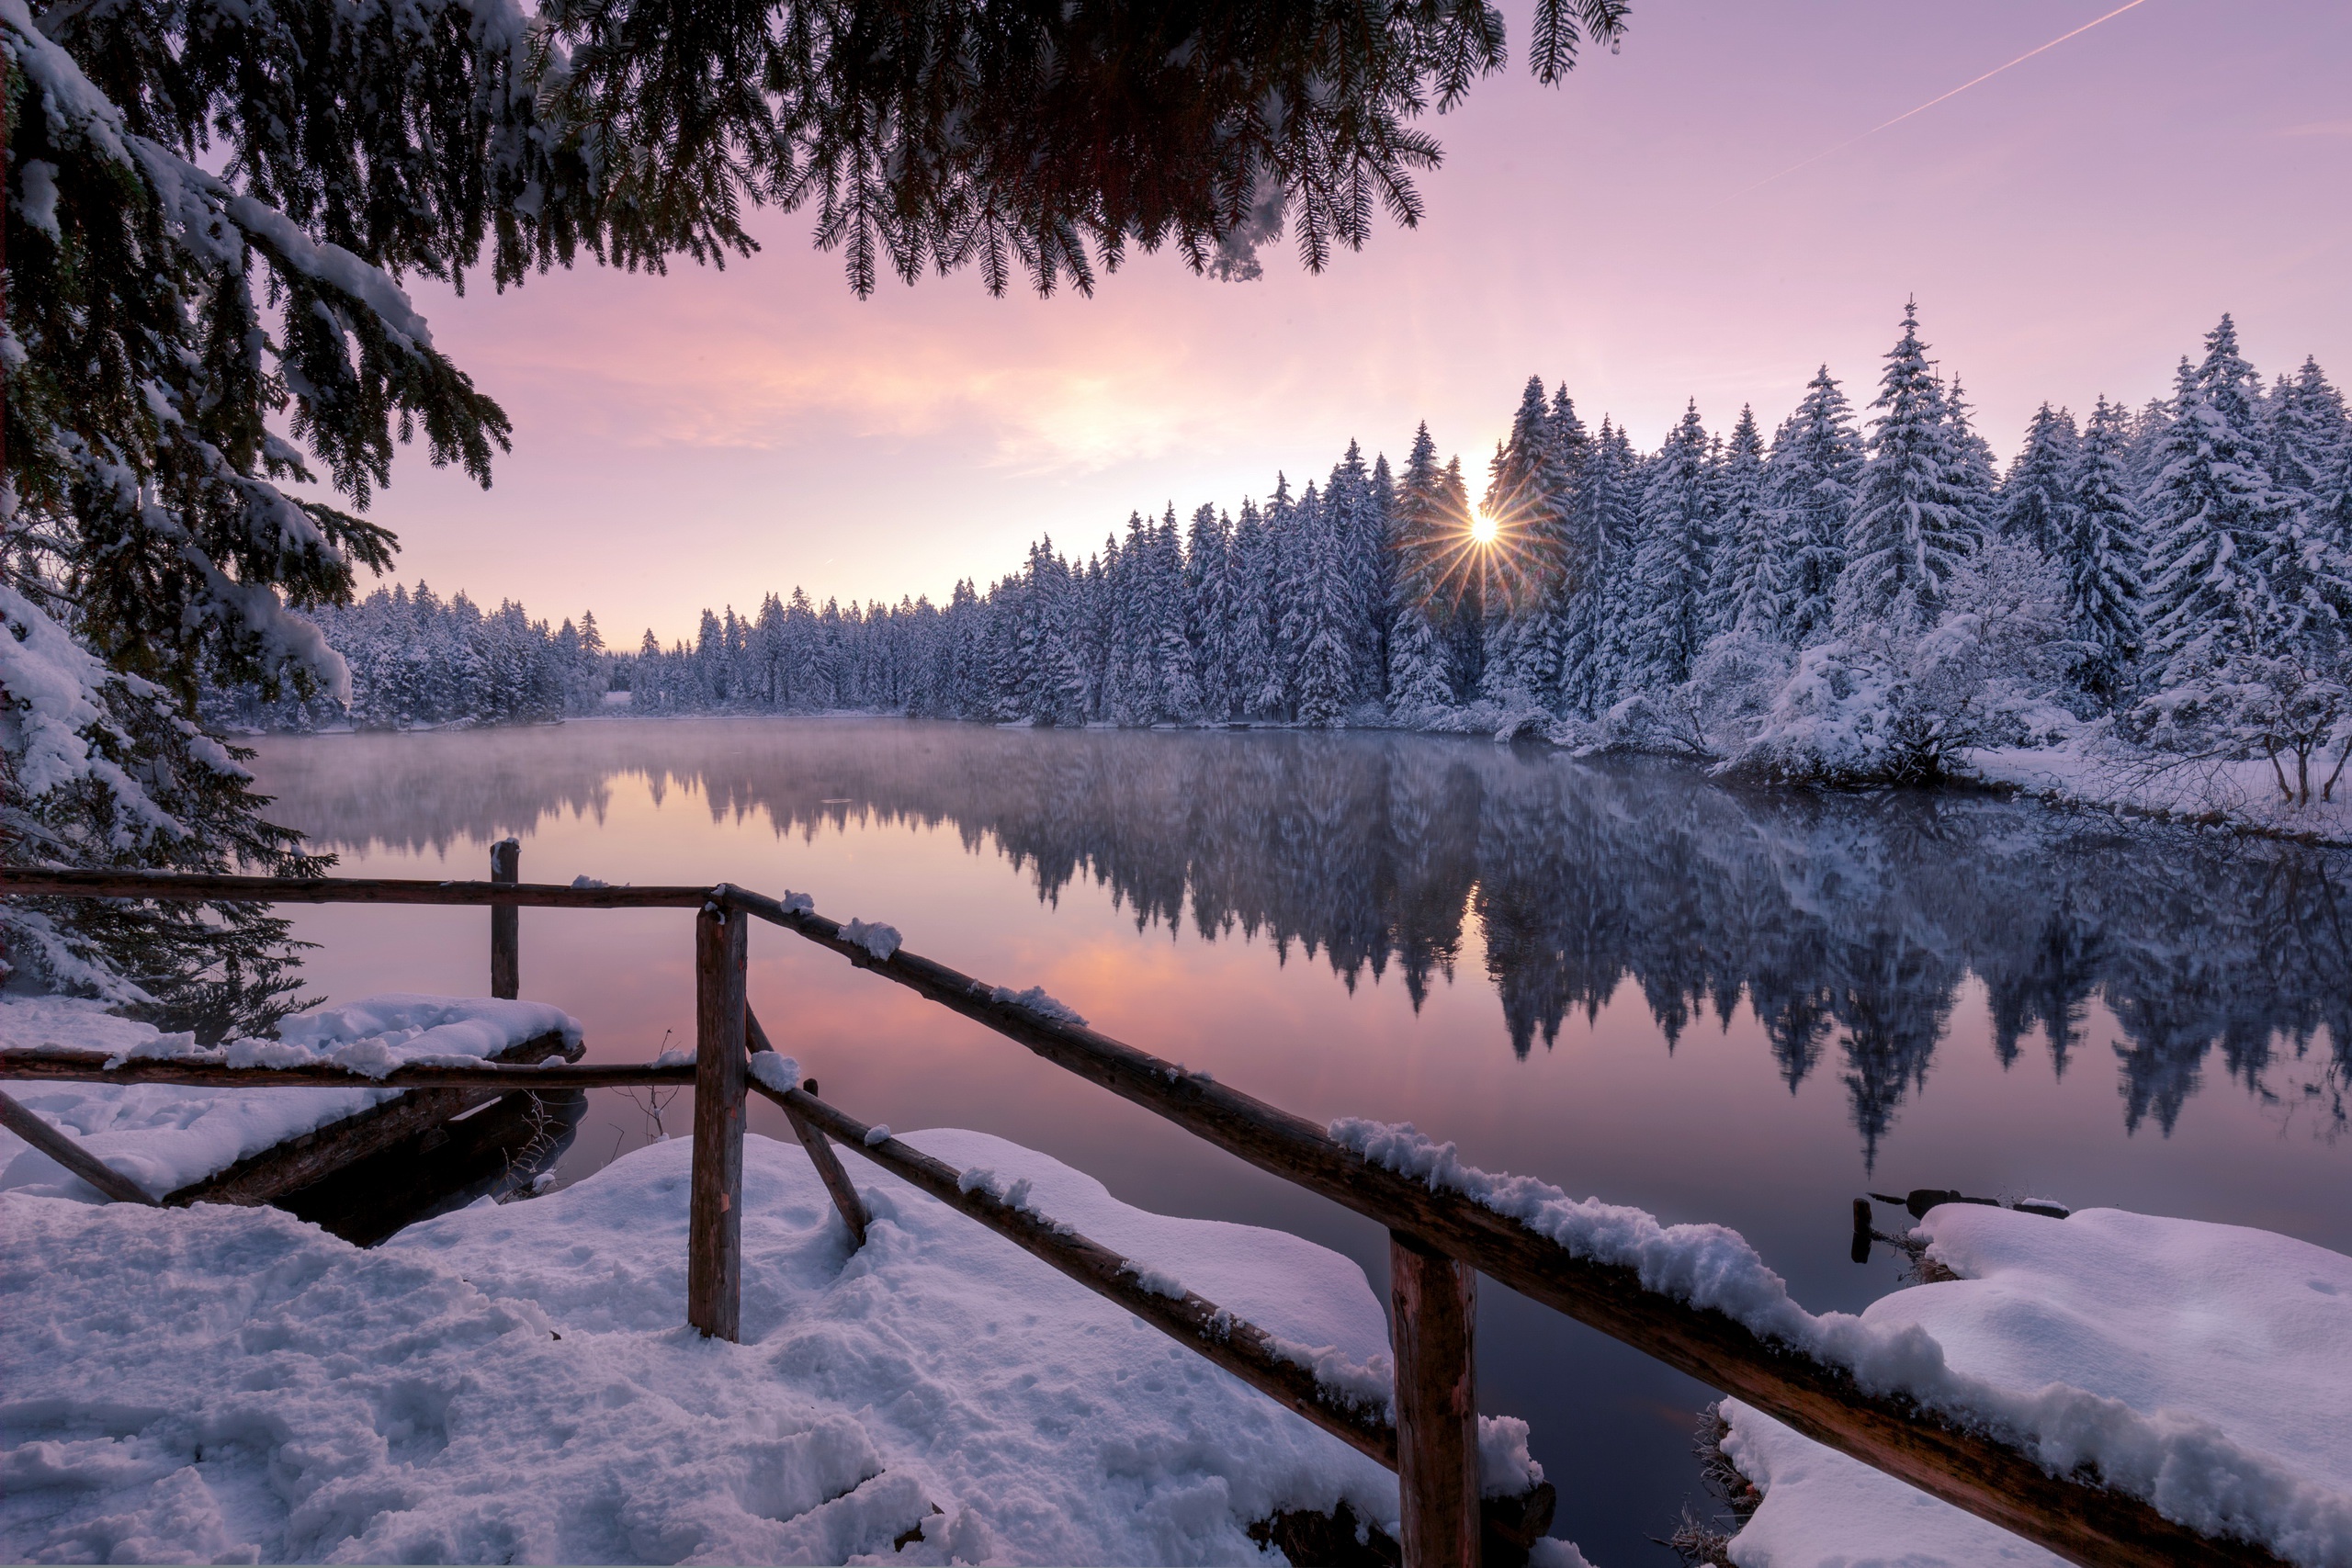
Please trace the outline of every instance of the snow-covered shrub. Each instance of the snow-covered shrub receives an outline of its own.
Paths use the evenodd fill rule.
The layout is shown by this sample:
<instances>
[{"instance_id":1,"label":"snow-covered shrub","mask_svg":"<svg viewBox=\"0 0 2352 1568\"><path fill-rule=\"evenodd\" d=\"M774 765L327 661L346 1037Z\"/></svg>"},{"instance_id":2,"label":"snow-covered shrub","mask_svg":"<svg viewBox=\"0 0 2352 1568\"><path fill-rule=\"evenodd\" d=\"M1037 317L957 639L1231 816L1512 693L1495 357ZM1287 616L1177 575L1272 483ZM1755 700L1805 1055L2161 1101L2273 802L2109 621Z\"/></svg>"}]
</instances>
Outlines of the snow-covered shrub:
<instances>
[{"instance_id":1,"label":"snow-covered shrub","mask_svg":"<svg viewBox=\"0 0 2352 1568\"><path fill-rule=\"evenodd\" d=\"M2138 738L2154 750L2189 759L2266 757L2283 800L2294 806L2330 801L2352 757L2352 682L2343 661L2299 649L2276 657L2240 653L2223 662L2209 675L2165 688L2145 699L2132 716Z\"/></svg>"}]
</instances>

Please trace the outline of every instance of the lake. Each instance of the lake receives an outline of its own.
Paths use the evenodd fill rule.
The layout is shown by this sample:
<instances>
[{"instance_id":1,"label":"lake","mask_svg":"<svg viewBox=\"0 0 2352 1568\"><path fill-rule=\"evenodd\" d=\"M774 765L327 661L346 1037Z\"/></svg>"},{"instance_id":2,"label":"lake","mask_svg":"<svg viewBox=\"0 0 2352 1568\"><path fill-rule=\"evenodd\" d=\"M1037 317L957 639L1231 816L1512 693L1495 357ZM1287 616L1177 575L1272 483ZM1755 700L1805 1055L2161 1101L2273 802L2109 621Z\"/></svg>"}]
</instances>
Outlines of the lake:
<instances>
[{"instance_id":1,"label":"lake","mask_svg":"<svg viewBox=\"0 0 2352 1568\"><path fill-rule=\"evenodd\" d=\"M1410 1121L1478 1165L1746 1234L1811 1309L1856 1309L1899 1282L1886 1248L1860 1266L1848 1258L1853 1197L1928 1186L2254 1224L2351 1252L2352 853L1965 794L1731 792L1670 765L1585 763L1545 750L1397 734L1019 730L882 719L598 720L532 729L262 739L254 767L277 810L357 875L485 877L490 841L517 835L526 882L733 883L900 929L909 948L998 984L1041 987L1105 1032L1306 1116ZM780 931L754 925L749 990L765 1027L846 1111L896 1127L972 1126L1050 1152L1139 1206L1287 1228L1354 1257L1385 1291L1385 1235L1032 1057L1026 1051ZM1690 1448L1702 1387L1489 1282L1478 1323L1482 1406L1523 1416L1562 1501L1556 1530L1611 1565L1674 1562L1662 1546L1685 1500L1707 1507ZM582 1020L591 1060L636 1060L693 1039L693 935L687 911L523 911L522 991ZM319 994L487 990L487 912L334 905L291 909ZM685 1094L659 1107L600 1090L557 1171L567 1181L691 1119ZM780 1111L755 1100L753 1130L789 1138Z\"/></svg>"}]
</instances>

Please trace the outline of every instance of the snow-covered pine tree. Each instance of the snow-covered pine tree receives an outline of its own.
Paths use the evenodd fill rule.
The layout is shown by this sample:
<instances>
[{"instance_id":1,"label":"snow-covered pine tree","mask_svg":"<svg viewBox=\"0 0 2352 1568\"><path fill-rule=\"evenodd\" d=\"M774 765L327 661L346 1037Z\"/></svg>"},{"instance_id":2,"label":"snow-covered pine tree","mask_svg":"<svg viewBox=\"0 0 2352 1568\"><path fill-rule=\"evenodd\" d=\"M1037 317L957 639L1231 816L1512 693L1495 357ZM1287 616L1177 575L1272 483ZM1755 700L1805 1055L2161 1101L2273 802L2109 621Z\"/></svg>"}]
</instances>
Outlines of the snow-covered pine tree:
<instances>
[{"instance_id":1,"label":"snow-covered pine tree","mask_svg":"<svg viewBox=\"0 0 2352 1568\"><path fill-rule=\"evenodd\" d=\"M1718 477L1718 545L1707 594L1706 627L1710 636L1735 631L1764 639L1779 639L1789 617L1792 594L1785 575L1792 562L1784 555L1779 518L1766 498L1762 436L1750 406L1745 405L1728 441Z\"/></svg>"},{"instance_id":2,"label":"snow-covered pine tree","mask_svg":"<svg viewBox=\"0 0 2352 1568\"><path fill-rule=\"evenodd\" d=\"M2060 559L2074 531L2067 514L2079 436L2071 412L2043 401L2030 423L2023 447L2002 481L1998 500L1998 530L2002 536L2024 542L2052 560Z\"/></svg>"},{"instance_id":3,"label":"snow-covered pine tree","mask_svg":"<svg viewBox=\"0 0 2352 1568\"><path fill-rule=\"evenodd\" d=\"M1497 536L1486 551L1487 649L1480 690L1493 700L1549 705L1556 701L1564 627L1560 621L1559 589L1565 565L1570 487L1563 448L1540 377L1528 378L1509 435L1498 447L1481 510L1496 525Z\"/></svg>"},{"instance_id":4,"label":"snow-covered pine tree","mask_svg":"<svg viewBox=\"0 0 2352 1568\"><path fill-rule=\"evenodd\" d=\"M1293 603L1286 606L1287 643L1297 650L1295 717L1302 724L1326 728L1341 722L1356 695L1355 636L1358 606L1345 556L1346 547L1333 508L1311 481L1296 507L1295 525L1305 563Z\"/></svg>"},{"instance_id":5,"label":"snow-covered pine tree","mask_svg":"<svg viewBox=\"0 0 2352 1568\"><path fill-rule=\"evenodd\" d=\"M1617 617L1637 615L1630 593L1632 552L1636 542L1640 491L1639 462L1625 431L1606 416L1580 475L1571 523L1572 581L1565 608L1561 686L1566 706L1588 717L1596 716L1616 700L1628 677L1618 658L1632 639L1617 636Z\"/></svg>"},{"instance_id":6,"label":"snow-covered pine tree","mask_svg":"<svg viewBox=\"0 0 2352 1568\"><path fill-rule=\"evenodd\" d=\"M2206 357L2195 367L2184 358L2169 421L2153 444L2155 477L2140 502L2150 546L2146 574L2147 640L2160 702L2166 689L2181 691L2197 684L2233 659L2264 652L2281 616L2262 564L2291 524L2294 503L2273 486L2256 436L2252 368L2239 353L2233 322L2227 314L2206 340Z\"/></svg>"},{"instance_id":7,"label":"snow-covered pine tree","mask_svg":"<svg viewBox=\"0 0 2352 1568\"><path fill-rule=\"evenodd\" d=\"M1632 599L1641 606L1640 625L1624 628L1629 640L1620 657L1638 684L1658 692L1682 683L1708 635L1707 592L1713 570L1717 519L1716 486L1709 439L1692 400L1648 468L1640 505L1637 543L1630 567Z\"/></svg>"},{"instance_id":8,"label":"snow-covered pine tree","mask_svg":"<svg viewBox=\"0 0 2352 1568\"><path fill-rule=\"evenodd\" d=\"M1451 608L1443 622L1436 625L1457 690L1465 696L1482 688L1486 655L1487 604L1491 587L1473 554L1465 554L1458 576L1462 587L1446 597ZM1450 457L1441 478L1442 513L1456 521L1465 552L1470 548L1466 534L1472 518L1467 487L1458 454Z\"/></svg>"},{"instance_id":9,"label":"snow-covered pine tree","mask_svg":"<svg viewBox=\"0 0 2352 1568\"><path fill-rule=\"evenodd\" d=\"M1351 439L1340 461L1334 466L1323 492L1326 527L1329 530L1347 601L1344 620L1349 654L1350 702L1376 694L1379 680L1371 663L1382 640L1374 611L1379 596L1380 560L1385 551L1385 528L1375 508L1370 474L1358 442Z\"/></svg>"},{"instance_id":10,"label":"snow-covered pine tree","mask_svg":"<svg viewBox=\"0 0 2352 1568\"><path fill-rule=\"evenodd\" d=\"M1370 625L1363 654L1366 669L1367 696L1384 700L1387 691L1388 649L1396 609L1396 557L1392 542L1397 491L1395 477L1384 451L1375 457L1371 481L1373 525L1369 541L1367 617Z\"/></svg>"},{"instance_id":11,"label":"snow-covered pine tree","mask_svg":"<svg viewBox=\"0 0 2352 1568\"><path fill-rule=\"evenodd\" d=\"M1864 460L1863 446L1841 388L1824 365L1809 383L1804 398L1776 434L1767 467L1768 495L1775 515L1790 598L1784 626L1791 643L1804 647L1826 636L1834 615L1837 589L1844 570L1847 537Z\"/></svg>"},{"instance_id":12,"label":"snow-covered pine tree","mask_svg":"<svg viewBox=\"0 0 2352 1568\"><path fill-rule=\"evenodd\" d=\"M1444 475L1438 463L1434 441L1425 421L1417 429L1397 489L1390 521L1391 548L1395 560L1396 627L1390 638L1387 680L1391 709L1400 714L1451 705L1455 694L1441 631L1456 607L1449 595L1460 590L1454 559L1464 547L1462 521L1446 513Z\"/></svg>"},{"instance_id":13,"label":"snow-covered pine tree","mask_svg":"<svg viewBox=\"0 0 2352 1568\"><path fill-rule=\"evenodd\" d=\"M1190 595L1172 502L1150 538L1143 585L1150 658L1154 664L1154 687L1159 704L1152 722L1188 722L1200 716L1201 705L1196 656L1188 630Z\"/></svg>"},{"instance_id":14,"label":"snow-covered pine tree","mask_svg":"<svg viewBox=\"0 0 2352 1568\"><path fill-rule=\"evenodd\" d=\"M1234 533L1233 686L1239 716L1259 719L1276 716L1279 707L1268 701L1270 694L1278 697L1280 687L1272 633L1272 585L1277 566L1274 546L1255 501L1245 498Z\"/></svg>"},{"instance_id":15,"label":"snow-covered pine tree","mask_svg":"<svg viewBox=\"0 0 2352 1568\"><path fill-rule=\"evenodd\" d=\"M2086 649L2076 677L2083 688L2104 703L2113 704L2139 655L2143 640L2141 573L2144 551L2138 510L2131 495L2126 463L2128 411L2107 400L2100 396L2080 439L2067 483L2065 507L2059 513L2067 525L2057 557L2067 580L2067 607L2075 637Z\"/></svg>"},{"instance_id":16,"label":"snow-covered pine tree","mask_svg":"<svg viewBox=\"0 0 2352 1568\"><path fill-rule=\"evenodd\" d=\"M1191 622L1196 632L1202 714L1210 721L1222 722L1235 716L1233 606L1235 600L1230 521L1218 513L1214 504L1204 502L1192 516L1186 551L1187 580L1191 586Z\"/></svg>"},{"instance_id":17,"label":"snow-covered pine tree","mask_svg":"<svg viewBox=\"0 0 2352 1568\"><path fill-rule=\"evenodd\" d=\"M1888 355L1871 434L1870 456L1860 476L1848 536L1847 561L1838 590L1838 616L1883 624L1900 634L1926 631L1940 617L1951 579L1976 547L1983 498L1969 482L1961 456L1953 451L1953 429L1917 329L1916 304L1906 303L1902 336Z\"/></svg>"},{"instance_id":18,"label":"snow-covered pine tree","mask_svg":"<svg viewBox=\"0 0 2352 1568\"><path fill-rule=\"evenodd\" d=\"M1974 428L1972 407L1967 401L1957 373L1943 390L1943 409L1954 479L1965 500L1964 508L1970 519L1971 547L1992 536L1998 524L2000 477L1999 462L1990 445Z\"/></svg>"}]
</instances>

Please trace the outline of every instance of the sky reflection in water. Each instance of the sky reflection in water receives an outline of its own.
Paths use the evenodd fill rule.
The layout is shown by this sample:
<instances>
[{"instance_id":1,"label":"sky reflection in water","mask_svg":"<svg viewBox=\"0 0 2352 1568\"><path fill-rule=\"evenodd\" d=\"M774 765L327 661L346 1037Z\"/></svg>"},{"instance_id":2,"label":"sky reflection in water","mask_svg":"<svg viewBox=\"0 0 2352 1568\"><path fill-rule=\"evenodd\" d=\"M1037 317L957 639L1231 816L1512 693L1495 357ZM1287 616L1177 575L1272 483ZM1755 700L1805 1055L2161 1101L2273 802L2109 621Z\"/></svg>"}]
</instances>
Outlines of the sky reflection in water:
<instances>
[{"instance_id":1,"label":"sky reflection in water","mask_svg":"<svg viewBox=\"0 0 2352 1568\"><path fill-rule=\"evenodd\" d=\"M1409 1119L1481 1164L1746 1233L1811 1307L1856 1307L1894 1284L1891 1264L1846 1261L1847 1201L1860 1191L1936 1185L2260 1224L2346 1251L2345 1099L2352 1043L2352 856L1969 796L1843 798L1722 792L1680 769L1585 766L1553 754L1413 736L1023 732L880 720L596 722L540 730L267 739L255 767L281 813L357 873L481 876L490 840L520 834L526 881L734 882L811 893L823 913L891 921L915 950L998 983L1041 986L1109 1032L1306 1115ZM1384 1268L1376 1228L1249 1169L972 1025L776 931L752 938L752 998L770 1032L853 1113L898 1127L973 1125L1046 1149L1150 1207L1289 1227ZM1562 1527L1612 1563L1672 1560L1650 1545L1697 1483L1685 1457L1697 1386L1489 1286L1481 1324L1482 1402L1532 1420L1539 1458L1566 1474ZM523 990L582 1018L594 1058L633 1059L692 1036L691 931L684 912L524 912ZM475 992L486 984L487 917L477 911L337 907L296 911L315 987L340 998L389 988ZM572 1179L652 1131L639 1108L601 1094L562 1169ZM754 1130L786 1137L778 1112L757 1106ZM687 1129L684 1095L661 1125Z\"/></svg>"}]
</instances>

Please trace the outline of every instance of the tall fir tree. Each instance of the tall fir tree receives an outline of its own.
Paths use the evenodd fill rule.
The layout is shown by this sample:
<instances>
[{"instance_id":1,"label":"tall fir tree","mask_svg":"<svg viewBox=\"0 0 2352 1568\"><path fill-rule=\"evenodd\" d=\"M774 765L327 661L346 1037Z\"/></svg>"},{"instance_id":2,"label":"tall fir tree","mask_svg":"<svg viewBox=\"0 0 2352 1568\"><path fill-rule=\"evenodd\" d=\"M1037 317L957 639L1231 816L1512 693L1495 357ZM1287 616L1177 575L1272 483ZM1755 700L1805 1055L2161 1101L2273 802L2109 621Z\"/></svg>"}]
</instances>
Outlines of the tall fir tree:
<instances>
[{"instance_id":1,"label":"tall fir tree","mask_svg":"<svg viewBox=\"0 0 2352 1568\"><path fill-rule=\"evenodd\" d=\"M1639 541L1631 562L1632 593L1642 609L1639 626L1623 627L1623 635L1634 640L1621 661L1641 685L1658 691L1681 683L1705 641L1708 628L1708 589L1713 570L1717 523L1717 492L1711 445L1693 400L1649 466L1644 485L1639 519Z\"/></svg>"},{"instance_id":2,"label":"tall fir tree","mask_svg":"<svg viewBox=\"0 0 2352 1568\"><path fill-rule=\"evenodd\" d=\"M2057 555L2067 581L2067 609L2075 637L2085 650L2075 675L2085 689L2106 704L2115 702L2139 657L2143 638L2141 574L2144 551L2138 509L2131 494L2126 463L2128 412L2100 397L2082 434L2066 487L2065 532Z\"/></svg>"},{"instance_id":3,"label":"tall fir tree","mask_svg":"<svg viewBox=\"0 0 2352 1568\"><path fill-rule=\"evenodd\" d=\"M1846 564L1838 590L1839 617L1884 623L1899 631L1917 632L1934 626L1945 606L1952 580L1975 549L1982 502L1957 452L1943 395L1918 334L1916 304L1906 303L1902 335L1888 355L1872 428L1869 460L1863 468L1849 530Z\"/></svg>"},{"instance_id":4,"label":"tall fir tree","mask_svg":"<svg viewBox=\"0 0 2352 1568\"><path fill-rule=\"evenodd\" d=\"M1837 591L1845 568L1847 539L1864 462L1863 444L1842 389L1824 365L1809 383L1804 397L1776 434L1767 467L1768 498L1775 518L1789 595L1784 628L1789 640L1801 647L1827 636L1834 616Z\"/></svg>"},{"instance_id":5,"label":"tall fir tree","mask_svg":"<svg viewBox=\"0 0 2352 1568\"><path fill-rule=\"evenodd\" d=\"M1577 571L1565 610L1561 683L1565 707L1593 717L1613 702L1627 678L1619 661L1621 619L1639 614L1628 592L1632 581L1631 555L1635 544L1640 491L1638 459L1624 430L1605 417L1579 477L1572 521L1572 557Z\"/></svg>"},{"instance_id":6,"label":"tall fir tree","mask_svg":"<svg viewBox=\"0 0 2352 1568\"><path fill-rule=\"evenodd\" d=\"M1707 628L1712 636L1732 631L1770 640L1780 637L1789 619L1793 597L1787 576L1794 563L1780 533L1781 520L1767 501L1762 439L1752 408L1745 405L1726 446L1719 479L1719 543L1708 592Z\"/></svg>"},{"instance_id":7,"label":"tall fir tree","mask_svg":"<svg viewBox=\"0 0 2352 1568\"><path fill-rule=\"evenodd\" d=\"M2147 581L2148 650L2163 686L2184 688L2239 656L2260 652L2279 617L2262 564L2290 525L2295 506L2273 486L2257 438L2252 369L2240 355L2233 320L2226 314L2206 340L2206 357L2196 367L2183 359L2170 419L2154 443L2155 475L2141 502L2150 545Z\"/></svg>"},{"instance_id":8,"label":"tall fir tree","mask_svg":"<svg viewBox=\"0 0 2352 1568\"><path fill-rule=\"evenodd\" d=\"M2021 541L2052 560L2060 558L2073 532L2068 513L2079 437L2071 413L2043 401L2030 423L2023 447L2001 482L1998 508L1998 529L2002 536Z\"/></svg>"},{"instance_id":9,"label":"tall fir tree","mask_svg":"<svg viewBox=\"0 0 2352 1568\"><path fill-rule=\"evenodd\" d=\"M1562 434L1556 429L1540 377L1528 378L1510 434L1495 454L1482 509L1497 529L1493 542L1485 547L1492 565L1487 573L1487 648L1481 690L1498 701L1525 700L1546 705L1555 701L1564 630L1559 615L1559 594L1566 554L1570 483Z\"/></svg>"}]
</instances>

